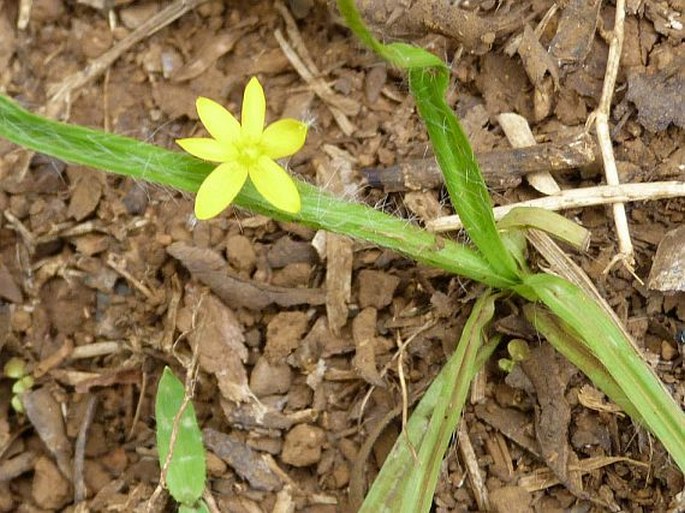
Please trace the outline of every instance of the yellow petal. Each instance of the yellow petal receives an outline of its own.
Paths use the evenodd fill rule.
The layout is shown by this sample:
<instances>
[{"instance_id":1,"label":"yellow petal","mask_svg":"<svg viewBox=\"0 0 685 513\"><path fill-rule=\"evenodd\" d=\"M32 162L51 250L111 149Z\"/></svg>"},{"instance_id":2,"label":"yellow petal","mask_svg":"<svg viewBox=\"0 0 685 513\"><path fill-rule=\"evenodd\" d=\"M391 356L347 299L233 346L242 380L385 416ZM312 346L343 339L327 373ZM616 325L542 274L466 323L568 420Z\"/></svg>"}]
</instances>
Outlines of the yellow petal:
<instances>
[{"instance_id":1,"label":"yellow petal","mask_svg":"<svg viewBox=\"0 0 685 513\"><path fill-rule=\"evenodd\" d=\"M261 135L264 127L266 107L266 102L263 89L257 78L253 76L248 83L244 92L241 118L243 131L247 136L257 138Z\"/></svg>"},{"instance_id":2,"label":"yellow petal","mask_svg":"<svg viewBox=\"0 0 685 513\"><path fill-rule=\"evenodd\" d=\"M233 162L227 162L220 165L212 171L202 183L197 193L195 201L195 216L202 221L216 216L224 210L234 199L243 186L247 177L247 169Z\"/></svg>"},{"instance_id":3,"label":"yellow petal","mask_svg":"<svg viewBox=\"0 0 685 513\"><path fill-rule=\"evenodd\" d=\"M196 108L201 121L211 136L219 141L223 143L233 143L238 137L240 133L240 125L237 119L226 109L218 103L210 99L203 97L198 97L196 101Z\"/></svg>"},{"instance_id":4,"label":"yellow petal","mask_svg":"<svg viewBox=\"0 0 685 513\"><path fill-rule=\"evenodd\" d=\"M304 144L307 133L307 125L294 119L282 119L267 126L262 135L262 145L266 155L272 159L276 159L291 155L300 150Z\"/></svg>"},{"instance_id":5,"label":"yellow petal","mask_svg":"<svg viewBox=\"0 0 685 513\"><path fill-rule=\"evenodd\" d=\"M250 169L249 174L252 181L259 193L270 203L281 210L291 213L298 213L301 207L300 196L294 182L288 173L279 165L267 157L263 156L258 159L257 165Z\"/></svg>"},{"instance_id":6,"label":"yellow petal","mask_svg":"<svg viewBox=\"0 0 685 513\"><path fill-rule=\"evenodd\" d=\"M196 157L212 162L224 162L233 159L236 154L235 149L230 145L223 144L214 139L208 138L186 138L182 139L177 139L176 143L187 152Z\"/></svg>"}]
</instances>

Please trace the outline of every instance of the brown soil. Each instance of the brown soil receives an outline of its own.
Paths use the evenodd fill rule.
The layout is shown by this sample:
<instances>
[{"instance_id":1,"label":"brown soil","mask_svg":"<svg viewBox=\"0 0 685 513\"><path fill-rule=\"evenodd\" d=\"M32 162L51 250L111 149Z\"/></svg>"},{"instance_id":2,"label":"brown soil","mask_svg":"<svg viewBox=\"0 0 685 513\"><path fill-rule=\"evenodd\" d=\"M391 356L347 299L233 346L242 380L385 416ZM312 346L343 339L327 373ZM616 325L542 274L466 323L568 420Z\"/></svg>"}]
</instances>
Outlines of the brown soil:
<instances>
[{"instance_id":1,"label":"brown soil","mask_svg":"<svg viewBox=\"0 0 685 513\"><path fill-rule=\"evenodd\" d=\"M10 406L12 379L0 380L0 511L143 511L159 479L154 433L154 394L164 364L183 376L193 348L199 352L200 373L194 400L209 452L209 489L221 512L352 512L400 432L402 399L396 362L397 345L411 338L402 361L410 398L423 391L453 349L474 298L483 291L478 285L416 264L396 254L343 238L324 235L234 209L209 222L194 222L189 195L30 154L0 140L0 365L15 355L27 361L37 382L24 399L27 415L18 415ZM238 113L244 84L254 74L264 83L270 120L288 115L313 121L305 148L289 162L294 173L418 223L449 212L440 186L390 184L378 170L426 158L426 136L402 77L360 46L326 5L290 0L296 23L288 25L280 8L269 1L203 3L123 53L98 79L74 91L63 118L173 148L173 140L199 132L193 101L198 94L214 98ZM466 407L461 433L442 468L434 511L476 511L486 491L493 512L684 511L683 478L658 442L609 405L583 376L539 340L525 323L515 300L501 305L496 329L508 338L525 338L533 350L529 359L508 375L489 363L482 377L483 394ZM511 149L496 116L515 111L528 119L538 143L557 143L580 133L600 98L608 47L594 26L612 27L614 5L588 10L587 2L567 1L536 35L533 30L553 3L549 0L518 2L415 2L409 15L404 2L363 2L381 36L419 43L451 63L455 83L449 96L479 154ZM629 0L622 63L614 97L611 131L622 182L684 180L683 1ZM35 112L48 104L50 87L84 68L167 4L148 0L34 0L26 29L17 29L18 2L0 0L0 88ZM647 280L658 244L685 216L682 198L626 205L637 259L634 277L620 265L602 273L618 249L610 208L596 207L566 211L593 233L589 251L573 255L619 314L674 397L683 404L685 393L683 358L675 334L685 320L685 292L656 292L636 279ZM554 173L563 190L602 183L599 161L591 154L588 163ZM502 175L491 180L494 201L503 204L539 196L529 185ZM306 49L319 71L315 85L306 83L278 45L276 29L301 56ZM483 482L480 491L467 464L475 462ZM431 19L432 6L447 13Z\"/></svg>"}]
</instances>

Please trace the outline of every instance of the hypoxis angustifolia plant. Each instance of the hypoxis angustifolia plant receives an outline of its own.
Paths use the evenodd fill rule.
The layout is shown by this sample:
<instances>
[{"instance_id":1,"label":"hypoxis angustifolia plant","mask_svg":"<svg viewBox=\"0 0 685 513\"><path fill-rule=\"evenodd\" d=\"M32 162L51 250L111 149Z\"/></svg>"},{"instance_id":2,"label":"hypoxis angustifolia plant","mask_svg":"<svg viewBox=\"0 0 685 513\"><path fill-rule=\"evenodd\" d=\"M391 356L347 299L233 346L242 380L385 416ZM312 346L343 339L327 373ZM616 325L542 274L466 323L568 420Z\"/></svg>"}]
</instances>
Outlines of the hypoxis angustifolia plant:
<instances>
[{"instance_id":1,"label":"hypoxis angustifolia plant","mask_svg":"<svg viewBox=\"0 0 685 513\"><path fill-rule=\"evenodd\" d=\"M615 322L585 292L556 276L530 272L524 258L526 224L495 225L487 190L470 147L444 97L450 75L442 60L418 48L399 43L383 46L368 33L351 0L338 0L341 13L362 41L394 65L407 70L410 88L431 139L454 206L463 221L473 245L458 244L360 204L344 201L304 182L287 177L274 160L299 149L307 131L295 123L277 129L286 135L282 146L270 146L267 135L276 131L280 121L263 130L264 115L251 117L250 112L264 112L259 95L244 101L241 126L224 108L207 100L198 101L199 116L212 137L199 143L179 142L190 152L218 166L128 138L80 127L61 124L30 114L6 98L0 96L0 136L58 158L199 193L196 202L197 217L211 217L231 203L280 220L292 221L366 240L400 252L412 258L520 296L530 301L534 311L523 309L543 334L638 422L649 428L662 442L681 469L685 469L685 415ZM492 348L485 335L498 295L487 293L477 304L455 354L416 409L407 426L411 446L400 436L366 501L364 511L416 512L429 510L442 457L464 403L469 382ZM288 202L278 195L286 190Z\"/></svg>"}]
</instances>

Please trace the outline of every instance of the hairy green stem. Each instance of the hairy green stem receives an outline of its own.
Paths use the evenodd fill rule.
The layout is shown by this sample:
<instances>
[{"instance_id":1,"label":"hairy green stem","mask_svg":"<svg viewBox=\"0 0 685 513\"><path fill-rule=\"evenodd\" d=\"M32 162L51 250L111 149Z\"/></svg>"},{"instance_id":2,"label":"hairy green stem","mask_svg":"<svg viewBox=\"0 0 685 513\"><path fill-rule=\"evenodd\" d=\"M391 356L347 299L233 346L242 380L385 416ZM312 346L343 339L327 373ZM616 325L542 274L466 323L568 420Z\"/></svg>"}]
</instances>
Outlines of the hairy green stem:
<instances>
[{"instance_id":1,"label":"hairy green stem","mask_svg":"<svg viewBox=\"0 0 685 513\"><path fill-rule=\"evenodd\" d=\"M191 192L195 192L214 166L179 152L174 152L134 139L83 127L53 121L27 111L5 96L0 95L0 136L25 147L69 162L106 170L115 173ZM302 209L297 215L291 215L276 209L259 195L249 182L235 201L237 205L278 220L298 222L317 229L323 229L366 240L380 246L395 250L416 260L478 281L494 287L504 287L511 282L500 276L480 254L468 247L422 230L406 221L383 213L361 204L341 200L298 179L297 183L302 199Z\"/></svg>"}]
</instances>

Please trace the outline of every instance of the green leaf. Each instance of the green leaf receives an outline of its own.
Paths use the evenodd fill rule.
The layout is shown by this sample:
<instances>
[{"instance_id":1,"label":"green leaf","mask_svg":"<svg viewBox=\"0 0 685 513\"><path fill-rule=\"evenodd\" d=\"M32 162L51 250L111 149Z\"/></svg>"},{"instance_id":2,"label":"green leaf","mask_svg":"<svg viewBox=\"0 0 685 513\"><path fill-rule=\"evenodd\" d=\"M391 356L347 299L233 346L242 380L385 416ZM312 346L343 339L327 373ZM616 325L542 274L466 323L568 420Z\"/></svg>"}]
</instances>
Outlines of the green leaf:
<instances>
[{"instance_id":1,"label":"green leaf","mask_svg":"<svg viewBox=\"0 0 685 513\"><path fill-rule=\"evenodd\" d=\"M613 401L623 409L635 422L644 423L639 413L626 395L599 360L594 356L585 343L560 320L556 318L543 306L530 303L523 306L523 310L525 317L535 328L544 337L565 357L583 372L598 387Z\"/></svg>"},{"instance_id":2,"label":"green leaf","mask_svg":"<svg viewBox=\"0 0 685 513\"><path fill-rule=\"evenodd\" d=\"M681 470L685 469L685 444L683 440L685 433L685 414L663 385L654 372L618 327L601 309L595 301L574 285L558 277L547 274L538 274L525 277L524 282L549 309L566 323L567 328L576 333L592 356L601 362L612 379L621 390L622 394L616 394L606 387L605 391L618 401L626 397L634 407L628 413L637 411L647 426L664 445Z\"/></svg>"},{"instance_id":3,"label":"green leaf","mask_svg":"<svg viewBox=\"0 0 685 513\"><path fill-rule=\"evenodd\" d=\"M399 436L358 513L424 513L430 510L442 460L447 447L459 420L470 384L475 374L495 348L497 341L483 345L485 337L484 331L494 314L494 306L499 294L486 293L477 300L464 328L455 352L432 383L410 417L405 428L406 432Z\"/></svg>"},{"instance_id":4,"label":"green leaf","mask_svg":"<svg viewBox=\"0 0 685 513\"><path fill-rule=\"evenodd\" d=\"M445 183L454 208L459 215L470 238L490 264L498 273L510 279L512 284L518 281L519 273L514 259L507 249L497 230L488 191L471 147L463 130L456 117L447 104L444 97L448 83L446 70L434 68L429 70L421 69L413 69L409 71L409 84L420 114L426 125L436 158L445 178Z\"/></svg>"},{"instance_id":5,"label":"green leaf","mask_svg":"<svg viewBox=\"0 0 685 513\"><path fill-rule=\"evenodd\" d=\"M590 242L590 233L587 229L555 212L537 207L516 207L506 214L497 224L499 228L503 230L521 228L536 228L544 231L557 239L565 242L582 251L587 250Z\"/></svg>"},{"instance_id":6,"label":"green leaf","mask_svg":"<svg viewBox=\"0 0 685 513\"><path fill-rule=\"evenodd\" d=\"M435 55L417 46L399 42L383 45L383 56L392 64L400 68L406 69L432 67L445 67L445 63Z\"/></svg>"},{"instance_id":7,"label":"green leaf","mask_svg":"<svg viewBox=\"0 0 685 513\"><path fill-rule=\"evenodd\" d=\"M354 0L338 0L338 8L345 19L348 26L366 46L374 51L391 64L399 68L407 69L420 67L421 68L429 66L445 66L444 62L436 56L429 52L421 48L403 43L399 42L386 45L379 42L371 33L366 26L358 12L355 5Z\"/></svg>"},{"instance_id":8,"label":"green leaf","mask_svg":"<svg viewBox=\"0 0 685 513\"><path fill-rule=\"evenodd\" d=\"M507 279L510 286L518 281L519 270L514 259L501 239L497 230L488 191L484 180L467 137L457 119L445 100L445 95L449 82L449 71L443 61L421 48L403 43L383 44L376 40L365 25L355 5L354 0L338 0L338 7L348 26L367 46L394 65L408 70L410 89L416 101L419 112L427 128L436 158L443 174L452 204L459 215L470 238L496 272Z\"/></svg>"},{"instance_id":9,"label":"green leaf","mask_svg":"<svg viewBox=\"0 0 685 513\"><path fill-rule=\"evenodd\" d=\"M176 501L184 505L190 506L195 505L201 497L205 487L206 473L205 453L201 433L192 403L188 402L186 407L182 414L178 423L176 442L173 448L171 461L167 469L166 482L169 492ZM160 464L160 468L164 467L170 448L170 442L174 421L182 405L185 395L184 385L175 377L170 369L165 367L157 389L155 412L157 424L156 431Z\"/></svg>"}]
</instances>

